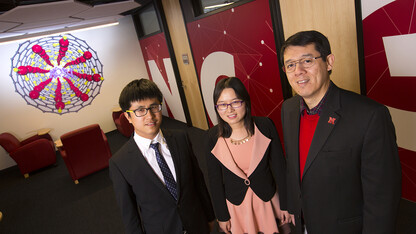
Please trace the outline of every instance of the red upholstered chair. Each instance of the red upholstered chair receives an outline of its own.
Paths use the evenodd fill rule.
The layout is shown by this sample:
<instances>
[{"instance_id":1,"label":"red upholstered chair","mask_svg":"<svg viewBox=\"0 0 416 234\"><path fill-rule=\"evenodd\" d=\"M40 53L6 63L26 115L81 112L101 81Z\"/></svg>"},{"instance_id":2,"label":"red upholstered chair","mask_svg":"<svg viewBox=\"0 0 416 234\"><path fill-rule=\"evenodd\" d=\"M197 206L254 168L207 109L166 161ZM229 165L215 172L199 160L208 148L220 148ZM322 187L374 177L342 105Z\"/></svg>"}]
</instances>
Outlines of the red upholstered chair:
<instances>
[{"instance_id":1,"label":"red upholstered chair","mask_svg":"<svg viewBox=\"0 0 416 234\"><path fill-rule=\"evenodd\" d=\"M51 136L47 133L42 135L35 135L24 140L20 142L16 137L9 133L2 133L0 136L0 144L9 154L11 158L15 161L19 168L21 173L25 178L29 177L29 173L34 171L56 163L56 154L55 150Z\"/></svg>"},{"instance_id":2,"label":"red upholstered chair","mask_svg":"<svg viewBox=\"0 0 416 234\"><path fill-rule=\"evenodd\" d=\"M130 123L129 122L122 111L113 111L112 116L115 124L119 132L123 135L127 137L129 137L133 134L134 130L134 128L132 124Z\"/></svg>"},{"instance_id":3,"label":"red upholstered chair","mask_svg":"<svg viewBox=\"0 0 416 234\"><path fill-rule=\"evenodd\" d=\"M79 179L98 171L108 167L108 161L111 156L111 153L107 139L104 133L98 124L94 124L66 133L60 137L60 142L56 142L60 153L67 167L69 173L73 181L77 184Z\"/></svg>"}]
</instances>

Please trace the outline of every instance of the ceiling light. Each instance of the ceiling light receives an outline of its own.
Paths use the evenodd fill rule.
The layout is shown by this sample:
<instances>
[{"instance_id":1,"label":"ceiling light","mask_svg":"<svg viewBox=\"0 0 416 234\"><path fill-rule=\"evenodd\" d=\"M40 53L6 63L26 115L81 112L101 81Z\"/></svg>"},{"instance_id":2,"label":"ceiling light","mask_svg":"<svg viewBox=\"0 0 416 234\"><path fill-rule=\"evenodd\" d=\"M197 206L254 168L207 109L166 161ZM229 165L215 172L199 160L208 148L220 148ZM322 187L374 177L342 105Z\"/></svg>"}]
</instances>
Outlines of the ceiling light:
<instances>
[{"instance_id":1,"label":"ceiling light","mask_svg":"<svg viewBox=\"0 0 416 234\"><path fill-rule=\"evenodd\" d=\"M230 5L234 3L235 2L228 2L230 3L225 3L214 5L204 7L204 9L207 9L218 8Z\"/></svg>"},{"instance_id":2,"label":"ceiling light","mask_svg":"<svg viewBox=\"0 0 416 234\"><path fill-rule=\"evenodd\" d=\"M0 45L8 44L11 43L23 40L35 39L44 37L49 36L53 36L62 34L66 34L72 32L77 32L94 29L118 25L120 23L117 21L115 22L111 22L103 24L96 25L92 25L85 27L85 25L81 27L67 27L63 29L50 31L42 32L41 33L27 34L16 36L4 38L0 38Z\"/></svg>"}]
</instances>

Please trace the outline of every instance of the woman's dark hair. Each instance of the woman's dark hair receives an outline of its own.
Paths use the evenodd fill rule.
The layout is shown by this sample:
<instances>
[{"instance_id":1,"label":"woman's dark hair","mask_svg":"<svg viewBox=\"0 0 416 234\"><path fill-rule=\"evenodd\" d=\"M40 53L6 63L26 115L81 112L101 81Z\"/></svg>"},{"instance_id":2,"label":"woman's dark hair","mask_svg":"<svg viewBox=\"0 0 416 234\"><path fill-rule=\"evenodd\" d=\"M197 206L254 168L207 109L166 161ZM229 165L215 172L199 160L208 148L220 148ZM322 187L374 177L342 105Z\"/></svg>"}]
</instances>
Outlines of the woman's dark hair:
<instances>
[{"instance_id":1,"label":"woman's dark hair","mask_svg":"<svg viewBox=\"0 0 416 234\"><path fill-rule=\"evenodd\" d=\"M138 80L134 80L125 86L120 95L119 100L119 104L123 112L124 112L130 108L132 102L139 101L147 99L156 98L162 104L163 97L162 93L154 82L150 80L142 78Z\"/></svg>"},{"instance_id":2,"label":"woman's dark hair","mask_svg":"<svg viewBox=\"0 0 416 234\"><path fill-rule=\"evenodd\" d=\"M229 77L221 80L217 83L214 90L213 97L214 105L216 105L219 98L223 90L227 88L232 88L235 92L237 97L243 101L244 100L246 113L244 117L244 125L250 135L254 135L254 125L253 118L251 114L251 102L249 94L241 80L235 77ZM218 122L219 133L219 137L227 138L231 136L232 130L229 124L222 119L219 114L217 109L215 108L217 118Z\"/></svg>"},{"instance_id":3,"label":"woman's dark hair","mask_svg":"<svg viewBox=\"0 0 416 234\"><path fill-rule=\"evenodd\" d=\"M317 31L312 30L310 31L302 31L295 34L289 37L283 44L280 51L280 57L282 65L284 66L284 53L288 46L306 46L310 44L314 44L315 46L315 50L319 52L322 57L322 60L325 62L328 55L332 54L330 44L326 36L325 36L321 33ZM331 74L332 70L331 71L330 69L329 74Z\"/></svg>"}]
</instances>

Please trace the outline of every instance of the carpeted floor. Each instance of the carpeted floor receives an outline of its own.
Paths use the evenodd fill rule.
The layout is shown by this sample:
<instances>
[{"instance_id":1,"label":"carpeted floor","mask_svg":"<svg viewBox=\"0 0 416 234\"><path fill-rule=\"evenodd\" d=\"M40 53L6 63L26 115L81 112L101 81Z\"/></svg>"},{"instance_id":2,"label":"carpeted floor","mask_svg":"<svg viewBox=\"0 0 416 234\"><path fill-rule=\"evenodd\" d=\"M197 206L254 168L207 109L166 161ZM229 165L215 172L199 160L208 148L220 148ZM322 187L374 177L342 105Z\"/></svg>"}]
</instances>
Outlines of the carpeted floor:
<instances>
[{"instance_id":1,"label":"carpeted floor","mask_svg":"<svg viewBox=\"0 0 416 234\"><path fill-rule=\"evenodd\" d=\"M110 234L125 233L121 218L120 211L117 206L110 178L106 169L81 179L78 185L74 184L59 153L57 153L57 165L32 173L28 179L24 179L16 166L0 171L0 209L3 213L3 219L0 223L0 234L39 233L46 234L50 233L69 234L75 233L80 234L84 233L93 234ZM416 233L416 204L410 201L402 200L398 219L397 234L409 234ZM197 158L203 157L204 131L190 127L189 132ZM125 143L128 139L115 130L106 134L113 154ZM164 125L181 128L187 125L164 119ZM205 169L204 160L199 160L201 168Z\"/></svg>"},{"instance_id":2,"label":"carpeted floor","mask_svg":"<svg viewBox=\"0 0 416 234\"><path fill-rule=\"evenodd\" d=\"M108 168L81 179L78 185L74 184L59 153L57 153L57 165L30 174L29 179L24 179L17 167L9 168L0 172L0 209L3 213L3 219L0 223L0 232L5 234L12 233L125 233L119 210L116 203L111 181L108 175ZM114 131L107 134L113 153L128 139Z\"/></svg>"},{"instance_id":3,"label":"carpeted floor","mask_svg":"<svg viewBox=\"0 0 416 234\"><path fill-rule=\"evenodd\" d=\"M0 223L0 234L39 233L57 233L61 234L70 233L80 234L85 233L109 234L124 233L124 229L119 208L116 203L112 185L107 169L98 172L80 179L78 185L74 184L61 157L57 151L57 161L55 165L30 174L29 179L24 179L16 166L0 171L0 210L3 214L3 219ZM128 139L115 130L106 134L113 155ZM189 127L189 133L194 142L193 149L200 152L203 142L202 137L205 132L199 129ZM170 128L187 128L186 124L164 117L162 126ZM205 166L201 163L201 167Z\"/></svg>"}]
</instances>

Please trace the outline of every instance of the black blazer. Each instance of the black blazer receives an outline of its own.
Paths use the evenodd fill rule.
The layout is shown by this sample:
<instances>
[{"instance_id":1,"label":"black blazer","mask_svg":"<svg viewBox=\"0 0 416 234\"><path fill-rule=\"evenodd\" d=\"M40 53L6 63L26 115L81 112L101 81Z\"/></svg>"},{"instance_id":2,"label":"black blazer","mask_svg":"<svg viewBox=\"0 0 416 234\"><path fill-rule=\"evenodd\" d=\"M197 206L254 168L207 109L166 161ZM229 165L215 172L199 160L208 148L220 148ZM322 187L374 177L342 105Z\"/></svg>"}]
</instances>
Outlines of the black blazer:
<instances>
[{"instance_id":1,"label":"black blazer","mask_svg":"<svg viewBox=\"0 0 416 234\"><path fill-rule=\"evenodd\" d=\"M199 168L190 146L188 138L185 132L177 130L167 130L161 129L165 138L174 162L179 192L178 201L175 201L165 186L156 175L151 167L143 156L133 138L133 137L110 159L109 164L110 176L112 180L118 204L121 209L123 219L126 229L126 233L138 233L157 234L161 233L172 234L176 234L183 233L184 229L192 234L209 233L208 222L214 219L214 216L210 202L209 196L204 181L203 176Z\"/></svg>"},{"instance_id":2,"label":"black blazer","mask_svg":"<svg viewBox=\"0 0 416 234\"><path fill-rule=\"evenodd\" d=\"M301 211L305 221L308 234L314 234L395 233L395 221L401 194L401 171L394 127L388 109L384 106L366 97L339 88L333 85L326 99L312 141L307 158L302 181L300 183L299 168L299 133L300 111L300 95L284 101L282 109L282 121L287 162L288 178L288 211L296 216L296 233L301 233Z\"/></svg>"},{"instance_id":3,"label":"black blazer","mask_svg":"<svg viewBox=\"0 0 416 234\"><path fill-rule=\"evenodd\" d=\"M286 165L282 150L281 143L274 124L271 119L264 117L254 117L255 123L260 132L272 141L268 145L263 156L252 174L247 177L251 184L247 185L247 181L243 178L222 164L211 152L218 140L218 126L215 126L208 131L207 156L207 160L208 176L207 181L215 213L218 220L223 221L228 221L230 217L226 203L226 199L235 205L239 205L244 200L248 187L251 187L255 194L264 201L269 201L277 191L276 184L279 192L280 209L286 210Z\"/></svg>"}]
</instances>

